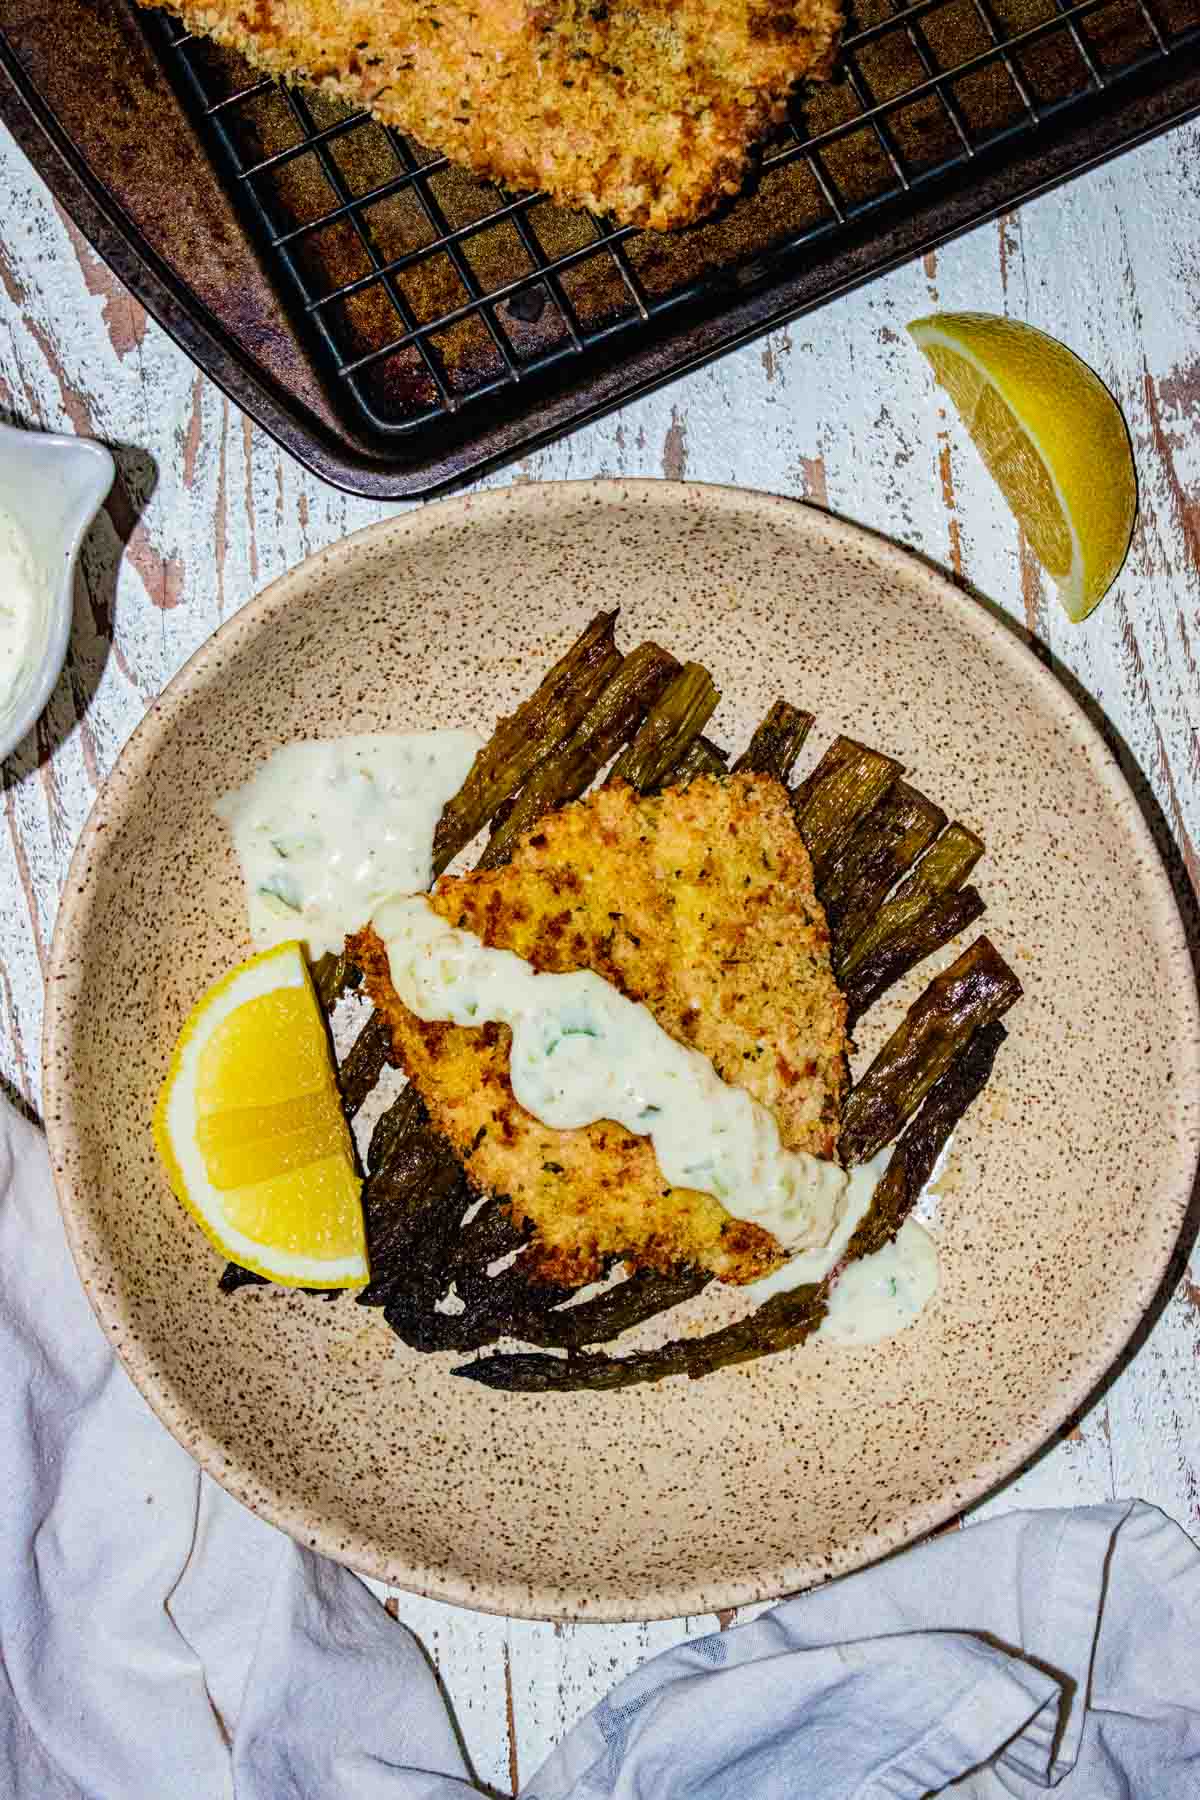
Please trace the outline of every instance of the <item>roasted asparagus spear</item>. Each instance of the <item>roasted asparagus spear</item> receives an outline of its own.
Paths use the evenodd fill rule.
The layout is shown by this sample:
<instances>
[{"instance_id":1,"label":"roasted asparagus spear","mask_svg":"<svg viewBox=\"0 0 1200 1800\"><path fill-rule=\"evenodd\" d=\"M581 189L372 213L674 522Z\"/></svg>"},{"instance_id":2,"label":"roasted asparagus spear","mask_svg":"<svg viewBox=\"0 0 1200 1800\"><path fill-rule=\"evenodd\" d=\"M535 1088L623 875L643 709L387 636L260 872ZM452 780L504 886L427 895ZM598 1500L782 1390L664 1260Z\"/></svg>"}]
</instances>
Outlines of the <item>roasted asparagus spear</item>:
<instances>
[{"instance_id":1,"label":"roasted asparagus spear","mask_svg":"<svg viewBox=\"0 0 1200 1800\"><path fill-rule=\"evenodd\" d=\"M495 813L499 806L522 786L537 766L570 737L599 693L620 665L614 635L617 612L598 614L531 695L513 714L499 721L488 743L479 753L459 793L445 806L434 839L434 875L440 874L457 854Z\"/></svg>"},{"instance_id":2,"label":"roasted asparagus spear","mask_svg":"<svg viewBox=\"0 0 1200 1800\"><path fill-rule=\"evenodd\" d=\"M825 877L834 868L850 842L860 821L875 807L902 772L898 762L847 737L839 736L830 746L810 776L796 791L794 802L796 821L812 860L817 893L820 898Z\"/></svg>"},{"instance_id":3,"label":"roasted asparagus spear","mask_svg":"<svg viewBox=\"0 0 1200 1800\"><path fill-rule=\"evenodd\" d=\"M672 681L656 706L651 710L630 745L624 750L611 771L610 779L623 779L641 791L647 791L663 783L693 740L698 737L718 703L720 697L710 674L700 664L688 663Z\"/></svg>"},{"instance_id":4,"label":"roasted asparagus spear","mask_svg":"<svg viewBox=\"0 0 1200 1800\"><path fill-rule=\"evenodd\" d=\"M958 822L950 825L926 852L892 898L881 906L859 934L845 949L837 964L836 972L843 985L863 961L877 951L894 933L909 926L931 903L934 898L960 887L983 854L984 846L981 839Z\"/></svg>"},{"instance_id":5,"label":"roasted asparagus spear","mask_svg":"<svg viewBox=\"0 0 1200 1800\"><path fill-rule=\"evenodd\" d=\"M733 765L732 773L752 772L770 774L786 784L816 716L799 710L783 699L776 701L756 729L746 750Z\"/></svg>"},{"instance_id":6,"label":"roasted asparagus spear","mask_svg":"<svg viewBox=\"0 0 1200 1800\"><path fill-rule=\"evenodd\" d=\"M380 1306L391 1299L398 1286L413 1303L431 1306L444 1289L443 1269L450 1246L471 1197L461 1165L448 1153L445 1143L423 1119L394 1148L387 1162L368 1182L364 1197L372 1283L357 1296L360 1304Z\"/></svg>"},{"instance_id":7,"label":"roasted asparagus spear","mask_svg":"<svg viewBox=\"0 0 1200 1800\"><path fill-rule=\"evenodd\" d=\"M652 642L643 643L624 658L566 742L540 764L519 792L502 822L495 828L477 866L481 869L495 868L507 861L520 836L551 810L582 795L610 758L627 743L680 668L675 658Z\"/></svg>"},{"instance_id":8,"label":"roasted asparagus spear","mask_svg":"<svg viewBox=\"0 0 1200 1800\"><path fill-rule=\"evenodd\" d=\"M697 737L689 744L673 767L667 772L661 785L685 786L699 774L719 777L728 773L726 755L702 735Z\"/></svg>"},{"instance_id":9,"label":"roasted asparagus spear","mask_svg":"<svg viewBox=\"0 0 1200 1800\"><path fill-rule=\"evenodd\" d=\"M320 1003L328 1015L342 994L355 986L362 977L344 953L339 954L327 953L321 957L313 967L312 974Z\"/></svg>"},{"instance_id":10,"label":"roasted asparagus spear","mask_svg":"<svg viewBox=\"0 0 1200 1800\"><path fill-rule=\"evenodd\" d=\"M537 1353L495 1354L454 1369L453 1374L496 1389L512 1392L604 1391L623 1388L677 1374L698 1378L716 1369L752 1359L801 1343L820 1323L826 1309L824 1284L809 1284L769 1298L751 1317L701 1337L675 1340L655 1349L616 1357L600 1353L576 1352L563 1358Z\"/></svg>"},{"instance_id":11,"label":"roasted asparagus spear","mask_svg":"<svg viewBox=\"0 0 1200 1800\"><path fill-rule=\"evenodd\" d=\"M972 885L938 895L906 925L899 927L873 952L866 956L842 983L847 1002L847 1032L852 1033L857 1022L883 993L909 970L949 942L982 915L985 909L981 895Z\"/></svg>"},{"instance_id":12,"label":"roasted asparagus spear","mask_svg":"<svg viewBox=\"0 0 1200 1800\"><path fill-rule=\"evenodd\" d=\"M891 891L946 823L946 813L905 782L898 779L880 802L860 822L841 857L826 873L821 895L833 941L835 961L855 941Z\"/></svg>"},{"instance_id":13,"label":"roasted asparagus spear","mask_svg":"<svg viewBox=\"0 0 1200 1800\"><path fill-rule=\"evenodd\" d=\"M986 937L980 937L946 970L931 981L851 1093L844 1112L839 1150L846 1166L868 1161L894 1138L975 1030L1000 1018L1022 995L1020 982Z\"/></svg>"},{"instance_id":14,"label":"roasted asparagus spear","mask_svg":"<svg viewBox=\"0 0 1200 1800\"><path fill-rule=\"evenodd\" d=\"M875 1190L869 1212L850 1239L844 1259L845 1263L874 1253L894 1237L930 1180L939 1155L963 1115L989 1080L997 1053L1008 1033L999 1021L978 1027L931 1088L922 1105L895 1143L885 1174Z\"/></svg>"},{"instance_id":15,"label":"roasted asparagus spear","mask_svg":"<svg viewBox=\"0 0 1200 1800\"><path fill-rule=\"evenodd\" d=\"M670 1275L644 1269L590 1299L533 1314L516 1310L504 1329L503 1334L545 1347L574 1348L597 1342L607 1342L635 1326L697 1294L712 1278L706 1273L677 1272Z\"/></svg>"}]
</instances>

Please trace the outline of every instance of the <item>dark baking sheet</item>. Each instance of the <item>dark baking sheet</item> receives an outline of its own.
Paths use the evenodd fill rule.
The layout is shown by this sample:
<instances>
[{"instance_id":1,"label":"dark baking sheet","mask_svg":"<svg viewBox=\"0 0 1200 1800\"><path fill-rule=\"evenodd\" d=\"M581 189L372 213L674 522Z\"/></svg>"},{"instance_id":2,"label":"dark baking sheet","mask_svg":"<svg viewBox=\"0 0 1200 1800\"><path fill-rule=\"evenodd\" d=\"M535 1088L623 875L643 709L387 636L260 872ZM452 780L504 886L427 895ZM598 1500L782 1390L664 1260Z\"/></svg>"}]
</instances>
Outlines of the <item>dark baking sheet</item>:
<instances>
[{"instance_id":1,"label":"dark baking sheet","mask_svg":"<svg viewBox=\"0 0 1200 1800\"><path fill-rule=\"evenodd\" d=\"M858 0L834 82L800 97L790 129L766 149L756 185L717 221L671 237L632 231L480 183L413 142L321 99L258 80L237 60L120 0L0 0L0 112L85 233L182 346L284 446L328 480L357 493L394 497L428 494L522 453L1200 110L1200 3L1184 0Z\"/></svg>"}]
</instances>

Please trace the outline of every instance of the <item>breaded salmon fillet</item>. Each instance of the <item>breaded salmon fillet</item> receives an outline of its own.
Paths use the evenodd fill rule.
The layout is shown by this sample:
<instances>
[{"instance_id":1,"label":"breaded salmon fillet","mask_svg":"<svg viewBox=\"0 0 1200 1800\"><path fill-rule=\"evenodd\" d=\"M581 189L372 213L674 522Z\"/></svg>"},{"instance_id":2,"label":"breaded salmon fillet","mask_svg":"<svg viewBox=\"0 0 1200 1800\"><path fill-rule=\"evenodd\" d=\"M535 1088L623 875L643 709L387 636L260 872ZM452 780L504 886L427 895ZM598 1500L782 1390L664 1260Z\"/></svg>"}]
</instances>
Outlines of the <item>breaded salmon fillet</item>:
<instances>
[{"instance_id":1,"label":"breaded salmon fillet","mask_svg":"<svg viewBox=\"0 0 1200 1800\"><path fill-rule=\"evenodd\" d=\"M703 778L651 798L615 782L541 820L502 869L440 880L430 902L446 921L527 959L538 972L594 971L649 1009L664 1031L705 1054L723 1079L745 1089L772 1110L785 1146L834 1159L846 1080L845 1003L831 976L828 930L786 791L771 777L745 774L726 780ZM531 1225L538 1277L572 1286L598 1277L608 1257L665 1271L687 1264L737 1284L757 1278L785 1259L777 1240L758 1225L733 1218L712 1195L665 1185L650 1141L608 1121L567 1132L544 1125L516 1103L508 1075L511 1031L498 1023L476 1029L422 1021L402 1004L392 985L384 943L370 926L348 942L374 1004L388 1021L395 1051L438 1128L457 1151L477 1192L507 1196L516 1223Z\"/></svg>"},{"instance_id":2,"label":"breaded salmon fillet","mask_svg":"<svg viewBox=\"0 0 1200 1800\"><path fill-rule=\"evenodd\" d=\"M693 222L740 189L754 142L784 117L789 93L800 77L827 74L843 16L836 0L467 0L173 0L187 26L241 52L259 69L319 86L511 189L544 188L566 205L586 207L624 222L664 229Z\"/></svg>"}]
</instances>

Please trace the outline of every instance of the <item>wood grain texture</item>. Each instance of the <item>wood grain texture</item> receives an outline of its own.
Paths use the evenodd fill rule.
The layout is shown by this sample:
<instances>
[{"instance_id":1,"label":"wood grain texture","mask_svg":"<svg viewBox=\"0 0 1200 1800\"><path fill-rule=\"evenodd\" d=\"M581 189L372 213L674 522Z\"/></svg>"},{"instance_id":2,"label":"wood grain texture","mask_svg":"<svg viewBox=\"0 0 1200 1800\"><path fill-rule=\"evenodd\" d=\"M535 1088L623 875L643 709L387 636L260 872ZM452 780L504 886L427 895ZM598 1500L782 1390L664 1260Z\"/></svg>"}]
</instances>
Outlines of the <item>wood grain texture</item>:
<instances>
[{"instance_id":1,"label":"wood grain texture","mask_svg":"<svg viewBox=\"0 0 1200 1800\"><path fill-rule=\"evenodd\" d=\"M489 482L643 474L728 482L804 497L887 533L938 563L1010 616L1100 723L1148 811L1196 927L1186 877L1200 878L1200 269L1194 224L1200 199L1200 125L1153 144L526 460ZM3 766L0 836L0 1079L31 1112L38 1108L43 969L66 862L99 783L156 692L218 624L264 584L314 550L394 509L341 496L288 460L212 387L124 292L56 208L9 140L0 139L0 414L31 425L98 435L115 448L121 479L82 557L69 666L37 731ZM907 319L938 308L977 308L1023 318L1063 338L1100 372L1124 405L1137 456L1142 511L1131 555L1115 592L1082 628L1068 625L978 460L902 331ZM632 1627L556 1627L479 1616L398 1594L390 1608L415 1631L438 1668L478 1778L505 1795L531 1776L562 1732L637 1662L680 1639L731 1625L730 1615ZM1140 1494L1200 1532L1200 1260L1193 1259L1139 1351L1101 1399L1040 1458L975 1513Z\"/></svg>"}]
</instances>

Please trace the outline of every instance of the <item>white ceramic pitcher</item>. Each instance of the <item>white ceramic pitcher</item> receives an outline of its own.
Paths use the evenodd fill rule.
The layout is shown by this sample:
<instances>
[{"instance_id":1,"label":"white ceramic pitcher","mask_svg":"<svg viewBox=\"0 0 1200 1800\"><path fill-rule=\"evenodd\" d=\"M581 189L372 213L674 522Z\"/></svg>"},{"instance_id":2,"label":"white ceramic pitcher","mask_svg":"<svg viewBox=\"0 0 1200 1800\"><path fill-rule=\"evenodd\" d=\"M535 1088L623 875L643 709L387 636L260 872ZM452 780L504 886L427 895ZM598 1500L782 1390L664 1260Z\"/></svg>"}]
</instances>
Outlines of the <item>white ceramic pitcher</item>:
<instances>
[{"instance_id":1,"label":"white ceramic pitcher","mask_svg":"<svg viewBox=\"0 0 1200 1800\"><path fill-rule=\"evenodd\" d=\"M45 602L37 643L16 687L0 706L0 759L21 741L47 704L64 662L71 626L74 571L82 539L112 485L115 469L109 450L91 440L39 433L0 425L0 505L14 516L28 539Z\"/></svg>"}]
</instances>

